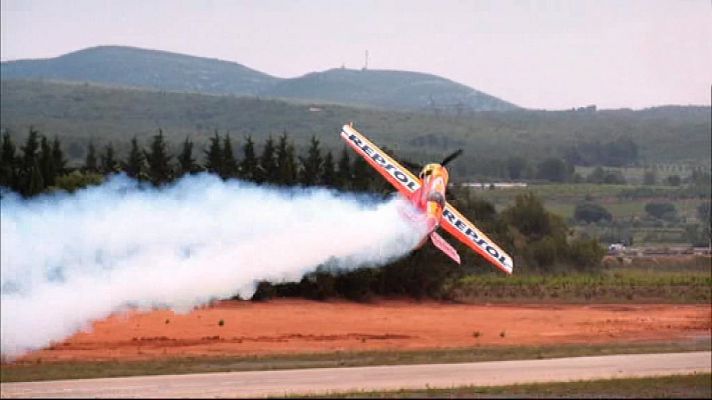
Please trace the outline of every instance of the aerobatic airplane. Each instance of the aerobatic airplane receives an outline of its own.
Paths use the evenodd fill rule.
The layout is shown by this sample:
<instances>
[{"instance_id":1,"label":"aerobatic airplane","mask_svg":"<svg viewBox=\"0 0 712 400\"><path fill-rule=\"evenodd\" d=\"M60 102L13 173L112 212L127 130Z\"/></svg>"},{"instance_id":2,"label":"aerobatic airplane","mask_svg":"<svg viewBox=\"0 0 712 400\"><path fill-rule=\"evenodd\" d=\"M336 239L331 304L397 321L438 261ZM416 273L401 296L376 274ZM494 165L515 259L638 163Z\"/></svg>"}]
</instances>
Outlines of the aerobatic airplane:
<instances>
[{"instance_id":1,"label":"aerobatic airplane","mask_svg":"<svg viewBox=\"0 0 712 400\"><path fill-rule=\"evenodd\" d=\"M350 125L343 125L341 137L361 156L382 175L406 198L425 214L429 233L423 239L418 247L422 246L429 237L434 245L460 265L460 257L456 250L435 231L441 227L485 258L489 262L510 275L513 269L512 258L447 202L445 196L449 176L445 165L463 152L460 150L448 156L440 163L426 164L417 177L376 146Z\"/></svg>"}]
</instances>

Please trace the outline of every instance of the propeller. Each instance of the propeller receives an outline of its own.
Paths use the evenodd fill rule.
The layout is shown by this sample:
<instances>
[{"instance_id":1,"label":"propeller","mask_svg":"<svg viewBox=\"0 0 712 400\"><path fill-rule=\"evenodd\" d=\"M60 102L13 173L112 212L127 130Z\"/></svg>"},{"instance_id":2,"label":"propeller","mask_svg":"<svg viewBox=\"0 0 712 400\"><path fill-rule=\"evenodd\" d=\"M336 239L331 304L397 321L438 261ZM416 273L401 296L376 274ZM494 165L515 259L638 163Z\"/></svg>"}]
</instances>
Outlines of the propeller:
<instances>
[{"instance_id":1,"label":"propeller","mask_svg":"<svg viewBox=\"0 0 712 400\"><path fill-rule=\"evenodd\" d=\"M463 149L459 149L444 158L440 165L444 166L459 156L463 153ZM416 163L406 160L401 160L401 163L408 168L415 171L419 171L423 169L424 166L422 164Z\"/></svg>"},{"instance_id":2,"label":"propeller","mask_svg":"<svg viewBox=\"0 0 712 400\"><path fill-rule=\"evenodd\" d=\"M450 162L462 154L463 150L464 149L458 149L458 150L452 153L443 159L443 160L440 164L443 166Z\"/></svg>"}]
</instances>

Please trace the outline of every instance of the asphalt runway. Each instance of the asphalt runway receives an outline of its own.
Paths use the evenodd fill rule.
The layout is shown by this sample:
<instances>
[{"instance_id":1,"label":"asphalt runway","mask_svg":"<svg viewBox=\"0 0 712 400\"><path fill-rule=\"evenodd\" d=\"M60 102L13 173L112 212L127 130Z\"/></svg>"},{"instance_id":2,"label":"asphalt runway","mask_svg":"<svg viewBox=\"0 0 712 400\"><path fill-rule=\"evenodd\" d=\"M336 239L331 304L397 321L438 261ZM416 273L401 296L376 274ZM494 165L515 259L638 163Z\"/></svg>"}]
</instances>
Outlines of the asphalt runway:
<instances>
[{"instance_id":1,"label":"asphalt runway","mask_svg":"<svg viewBox=\"0 0 712 400\"><path fill-rule=\"evenodd\" d=\"M2 398L33 397L62 397L85 398L110 397L256 397L369 390L388 390L449 387L470 385L491 386L525 383L671 375L676 374L709 373L712 362L712 352L701 352L621 355L606 356L448 364L433 364L287 370L151 376L0 384Z\"/></svg>"}]
</instances>

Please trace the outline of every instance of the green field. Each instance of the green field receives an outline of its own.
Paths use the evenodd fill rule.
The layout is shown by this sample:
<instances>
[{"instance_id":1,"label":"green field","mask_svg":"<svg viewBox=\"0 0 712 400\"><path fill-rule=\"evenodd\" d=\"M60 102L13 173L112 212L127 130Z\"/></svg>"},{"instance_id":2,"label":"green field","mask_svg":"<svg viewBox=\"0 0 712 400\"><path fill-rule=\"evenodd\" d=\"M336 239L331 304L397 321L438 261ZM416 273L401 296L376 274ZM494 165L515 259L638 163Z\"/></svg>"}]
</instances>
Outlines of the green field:
<instances>
[{"instance_id":1,"label":"green field","mask_svg":"<svg viewBox=\"0 0 712 400\"><path fill-rule=\"evenodd\" d=\"M597 238L605 244L613 242L626 241L629 246L688 246L695 242L700 246L699 240L690 236L689 229L701 226L705 222L700 220L699 208L710 201L709 186L684 186L680 187L661 185L648 186L632 185L592 184L588 183L568 184L546 183L548 184L532 184L524 188L512 188L489 190L466 188L456 188L452 189L458 198L481 199L493 204L498 212L514 205L516 197L528 193L533 193L541 200L548 211L563 218L576 232ZM593 203L601 206L610 213L612 220L589 223L574 220L576 206L584 203ZM666 219L653 218L645 211L648 203L671 203L675 209L674 217Z\"/></svg>"},{"instance_id":2,"label":"green field","mask_svg":"<svg viewBox=\"0 0 712 400\"><path fill-rule=\"evenodd\" d=\"M543 302L566 303L709 303L712 299L712 275L709 257L699 256L684 266L651 265L647 267L621 267L617 260L609 263L613 265L594 273L585 273L541 275L518 275L506 276L491 273L468 275L449 284L446 288L449 297L454 300L464 302Z\"/></svg>"},{"instance_id":3,"label":"green field","mask_svg":"<svg viewBox=\"0 0 712 400\"><path fill-rule=\"evenodd\" d=\"M614 218L631 217L641 217L645 215L645 204L652 201L674 201L680 217L687 218L696 218L696 208L706 199L682 197L681 188L677 187L660 185L651 187L645 186L582 183L578 184L563 184L550 183L546 184L532 184L525 188L519 188L488 190L469 190L463 196L480 198L494 204L499 211L513 204L516 197L528 192L532 192L543 201L547 209L565 218L573 218L575 205L585 201L593 201L602 205L611 212ZM655 195L638 198L630 198L626 193L639 188L643 188L653 190Z\"/></svg>"}]
</instances>

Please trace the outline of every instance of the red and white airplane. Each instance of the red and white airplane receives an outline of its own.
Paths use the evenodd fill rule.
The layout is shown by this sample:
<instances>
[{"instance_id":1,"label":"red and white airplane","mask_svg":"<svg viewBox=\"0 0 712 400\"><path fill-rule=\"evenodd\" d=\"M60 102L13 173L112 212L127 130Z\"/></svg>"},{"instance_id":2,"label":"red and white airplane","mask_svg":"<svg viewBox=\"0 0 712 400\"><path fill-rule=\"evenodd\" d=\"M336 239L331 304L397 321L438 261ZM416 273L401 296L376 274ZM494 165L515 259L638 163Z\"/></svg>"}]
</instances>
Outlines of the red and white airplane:
<instances>
[{"instance_id":1,"label":"red and white airplane","mask_svg":"<svg viewBox=\"0 0 712 400\"><path fill-rule=\"evenodd\" d=\"M459 155L461 150L448 156L442 163L432 163L425 166L417 177L376 146L350 125L344 125L340 137L393 185L398 191L424 213L427 219L428 233L417 247L423 246L429 236L434 245L460 265L460 257L456 250L435 231L439 226L478 253L493 265L511 275L513 268L512 258L477 228L450 204L446 201L445 196L449 175L444 165Z\"/></svg>"}]
</instances>

